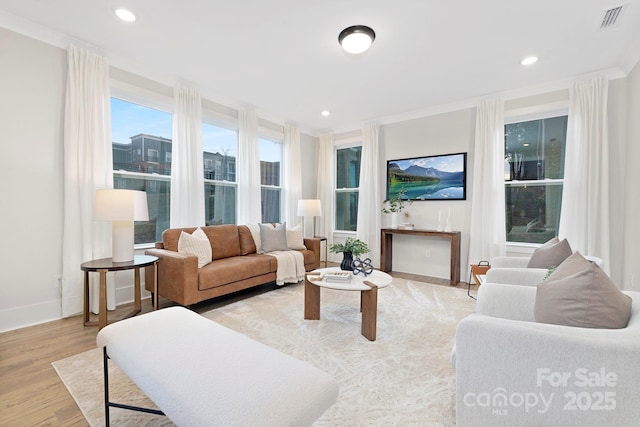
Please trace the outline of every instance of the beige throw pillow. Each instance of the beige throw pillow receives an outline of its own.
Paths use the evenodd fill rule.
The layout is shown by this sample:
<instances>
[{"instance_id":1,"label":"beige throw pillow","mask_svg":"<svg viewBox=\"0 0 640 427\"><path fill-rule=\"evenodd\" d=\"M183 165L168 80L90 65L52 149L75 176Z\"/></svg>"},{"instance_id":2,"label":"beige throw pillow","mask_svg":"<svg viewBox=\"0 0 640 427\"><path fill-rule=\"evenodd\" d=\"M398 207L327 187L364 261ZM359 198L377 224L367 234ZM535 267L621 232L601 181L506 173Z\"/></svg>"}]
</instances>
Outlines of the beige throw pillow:
<instances>
[{"instance_id":1,"label":"beige throw pillow","mask_svg":"<svg viewBox=\"0 0 640 427\"><path fill-rule=\"evenodd\" d=\"M287 246L286 229L286 222L281 224L277 224L275 227L271 224L259 224L260 228L261 249L260 253L266 253L276 251L287 251L291 249Z\"/></svg>"},{"instance_id":2,"label":"beige throw pillow","mask_svg":"<svg viewBox=\"0 0 640 427\"><path fill-rule=\"evenodd\" d=\"M543 268L547 269L558 266L567 258L572 254L572 250L566 238L559 242L557 238L554 238L535 250L531 257L527 266L529 268Z\"/></svg>"},{"instance_id":3,"label":"beige throw pillow","mask_svg":"<svg viewBox=\"0 0 640 427\"><path fill-rule=\"evenodd\" d=\"M304 244L303 232L302 227L299 225L292 228L286 230L286 239L287 245L289 249L300 250L304 250L307 248Z\"/></svg>"},{"instance_id":4,"label":"beige throw pillow","mask_svg":"<svg viewBox=\"0 0 640 427\"><path fill-rule=\"evenodd\" d=\"M556 280L548 280L538 285L534 309L534 314L536 322L588 328L619 329L627 326L631 313L631 298L618 289L608 276L596 264L591 263L581 271Z\"/></svg>"},{"instance_id":5,"label":"beige throw pillow","mask_svg":"<svg viewBox=\"0 0 640 427\"><path fill-rule=\"evenodd\" d=\"M198 268L201 268L212 261L212 252L211 245L207 236L201 228L198 228L191 234L182 231L178 241L178 252L187 255L194 255L198 257Z\"/></svg>"},{"instance_id":6,"label":"beige throw pillow","mask_svg":"<svg viewBox=\"0 0 640 427\"><path fill-rule=\"evenodd\" d=\"M559 280L563 278L567 277L585 270L591 265L591 262L585 258L577 251L564 260L561 264L556 267L553 271L545 280L551 281L555 280Z\"/></svg>"}]
</instances>

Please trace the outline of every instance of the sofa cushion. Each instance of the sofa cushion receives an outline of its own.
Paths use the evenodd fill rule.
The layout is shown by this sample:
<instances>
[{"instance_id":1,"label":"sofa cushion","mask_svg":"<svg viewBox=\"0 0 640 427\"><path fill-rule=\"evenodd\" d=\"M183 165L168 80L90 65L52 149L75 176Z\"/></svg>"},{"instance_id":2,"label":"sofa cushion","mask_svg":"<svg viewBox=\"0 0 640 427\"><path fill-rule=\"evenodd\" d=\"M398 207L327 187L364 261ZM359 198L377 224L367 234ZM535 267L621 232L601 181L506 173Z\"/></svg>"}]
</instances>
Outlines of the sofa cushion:
<instances>
[{"instance_id":1,"label":"sofa cushion","mask_svg":"<svg viewBox=\"0 0 640 427\"><path fill-rule=\"evenodd\" d=\"M198 257L198 268L201 268L212 261L212 253L209 240L201 228L198 228L191 234L181 231L179 240L178 241L178 252L187 255L194 255Z\"/></svg>"},{"instance_id":2,"label":"sofa cushion","mask_svg":"<svg viewBox=\"0 0 640 427\"><path fill-rule=\"evenodd\" d=\"M299 225L292 228L288 228L286 231L286 238L287 246L291 249L298 250L302 250L306 249L304 243L303 232L302 227Z\"/></svg>"},{"instance_id":3,"label":"sofa cushion","mask_svg":"<svg viewBox=\"0 0 640 427\"><path fill-rule=\"evenodd\" d=\"M199 270L198 276L198 284L199 290L204 290L216 287L275 272L276 262L271 262L276 258L264 255L253 254L249 255L233 257L216 260Z\"/></svg>"},{"instance_id":4,"label":"sofa cushion","mask_svg":"<svg viewBox=\"0 0 640 427\"><path fill-rule=\"evenodd\" d=\"M255 245L254 239L250 230L248 226L244 225L238 226L238 230L240 242L240 247L241 255L246 255L257 252L256 243Z\"/></svg>"},{"instance_id":5,"label":"sofa cushion","mask_svg":"<svg viewBox=\"0 0 640 427\"><path fill-rule=\"evenodd\" d=\"M220 225L204 227L203 229L211 244L213 260L215 260L237 256L241 255L240 248L240 240L237 226L233 224L227 225Z\"/></svg>"},{"instance_id":6,"label":"sofa cushion","mask_svg":"<svg viewBox=\"0 0 640 427\"><path fill-rule=\"evenodd\" d=\"M535 250L531 257L527 266L529 268L543 268L547 269L558 266L573 253L566 238L559 242L557 238L554 238L544 244Z\"/></svg>"},{"instance_id":7,"label":"sofa cushion","mask_svg":"<svg viewBox=\"0 0 640 427\"><path fill-rule=\"evenodd\" d=\"M266 253L276 251L286 251L290 250L287 244L286 227L286 223L285 223L275 225L269 224L259 224L260 228L261 248L260 253Z\"/></svg>"},{"instance_id":8,"label":"sofa cushion","mask_svg":"<svg viewBox=\"0 0 640 427\"><path fill-rule=\"evenodd\" d=\"M585 269L557 280L548 280L538 285L534 309L536 322L588 328L618 329L626 327L631 314L631 298L618 289L605 272L592 262Z\"/></svg>"}]
</instances>

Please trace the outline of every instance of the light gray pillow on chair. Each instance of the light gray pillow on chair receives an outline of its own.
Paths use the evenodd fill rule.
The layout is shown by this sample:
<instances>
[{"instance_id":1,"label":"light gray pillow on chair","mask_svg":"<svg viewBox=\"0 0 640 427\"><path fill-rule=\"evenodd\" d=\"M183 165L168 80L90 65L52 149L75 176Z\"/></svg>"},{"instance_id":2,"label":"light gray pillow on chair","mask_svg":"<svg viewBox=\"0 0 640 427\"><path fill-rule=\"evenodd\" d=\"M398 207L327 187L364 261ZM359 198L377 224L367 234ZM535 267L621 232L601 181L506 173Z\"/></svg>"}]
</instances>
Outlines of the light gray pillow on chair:
<instances>
[{"instance_id":1,"label":"light gray pillow on chair","mask_svg":"<svg viewBox=\"0 0 640 427\"><path fill-rule=\"evenodd\" d=\"M554 274L546 281L538 285L534 309L534 314L536 322L588 328L619 329L627 326L631 313L631 298L618 289L605 272L596 265L587 261L589 265L582 270L556 280L551 280Z\"/></svg>"},{"instance_id":2,"label":"light gray pillow on chair","mask_svg":"<svg viewBox=\"0 0 640 427\"><path fill-rule=\"evenodd\" d=\"M535 250L531 257L527 266L529 268L543 268L547 269L558 266L567 258L572 254L572 250L566 238L559 242L557 238L554 238Z\"/></svg>"},{"instance_id":3,"label":"light gray pillow on chair","mask_svg":"<svg viewBox=\"0 0 640 427\"><path fill-rule=\"evenodd\" d=\"M259 224L260 228L261 248L260 253L265 253L275 251L287 251L291 249L287 246L286 229L286 222L281 224L277 224L275 227L271 224Z\"/></svg>"}]
</instances>

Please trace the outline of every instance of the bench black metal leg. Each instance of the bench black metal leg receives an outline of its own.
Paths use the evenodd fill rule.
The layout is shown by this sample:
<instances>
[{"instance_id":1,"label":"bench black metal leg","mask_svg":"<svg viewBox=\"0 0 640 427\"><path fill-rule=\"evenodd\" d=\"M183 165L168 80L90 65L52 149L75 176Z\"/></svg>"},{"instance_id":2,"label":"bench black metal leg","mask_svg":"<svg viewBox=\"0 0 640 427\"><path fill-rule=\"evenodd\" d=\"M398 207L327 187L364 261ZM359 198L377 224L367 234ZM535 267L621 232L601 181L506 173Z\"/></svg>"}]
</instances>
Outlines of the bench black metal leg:
<instances>
[{"instance_id":1,"label":"bench black metal leg","mask_svg":"<svg viewBox=\"0 0 640 427\"><path fill-rule=\"evenodd\" d=\"M124 409L153 414L158 415L165 415L164 412L155 409L139 407L111 402L109 400L108 377L108 363L109 355L108 357L106 346L103 349L103 363L104 391L105 413L105 425L108 427L110 426L110 407L114 407Z\"/></svg>"},{"instance_id":2,"label":"bench black metal leg","mask_svg":"<svg viewBox=\"0 0 640 427\"><path fill-rule=\"evenodd\" d=\"M104 387L105 421L105 425L108 427L110 426L109 409L109 396L108 383L109 385L108 378L108 357L106 347L103 347L103 369Z\"/></svg>"}]
</instances>

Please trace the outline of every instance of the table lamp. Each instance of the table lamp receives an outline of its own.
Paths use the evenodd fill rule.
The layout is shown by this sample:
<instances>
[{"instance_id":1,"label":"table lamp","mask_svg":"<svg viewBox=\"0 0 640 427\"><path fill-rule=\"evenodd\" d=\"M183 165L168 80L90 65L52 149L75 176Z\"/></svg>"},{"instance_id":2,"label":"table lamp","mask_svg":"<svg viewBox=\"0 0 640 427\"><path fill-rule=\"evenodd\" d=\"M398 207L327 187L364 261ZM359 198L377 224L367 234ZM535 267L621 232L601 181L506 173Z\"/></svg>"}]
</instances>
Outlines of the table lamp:
<instances>
[{"instance_id":1,"label":"table lamp","mask_svg":"<svg viewBox=\"0 0 640 427\"><path fill-rule=\"evenodd\" d=\"M102 189L96 191L94 205L94 220L99 221L108 221L112 222L112 258L113 262L130 262L134 260L134 221L149 221L146 192L142 191L118 189Z\"/></svg>"},{"instance_id":2,"label":"table lamp","mask_svg":"<svg viewBox=\"0 0 640 427\"><path fill-rule=\"evenodd\" d=\"M309 217L313 217L322 216L321 205L321 201L316 199L302 199L298 201L297 214L298 216L302 216L304 222L304 218ZM313 220L313 236L310 237L316 237L315 228L315 217Z\"/></svg>"}]
</instances>

